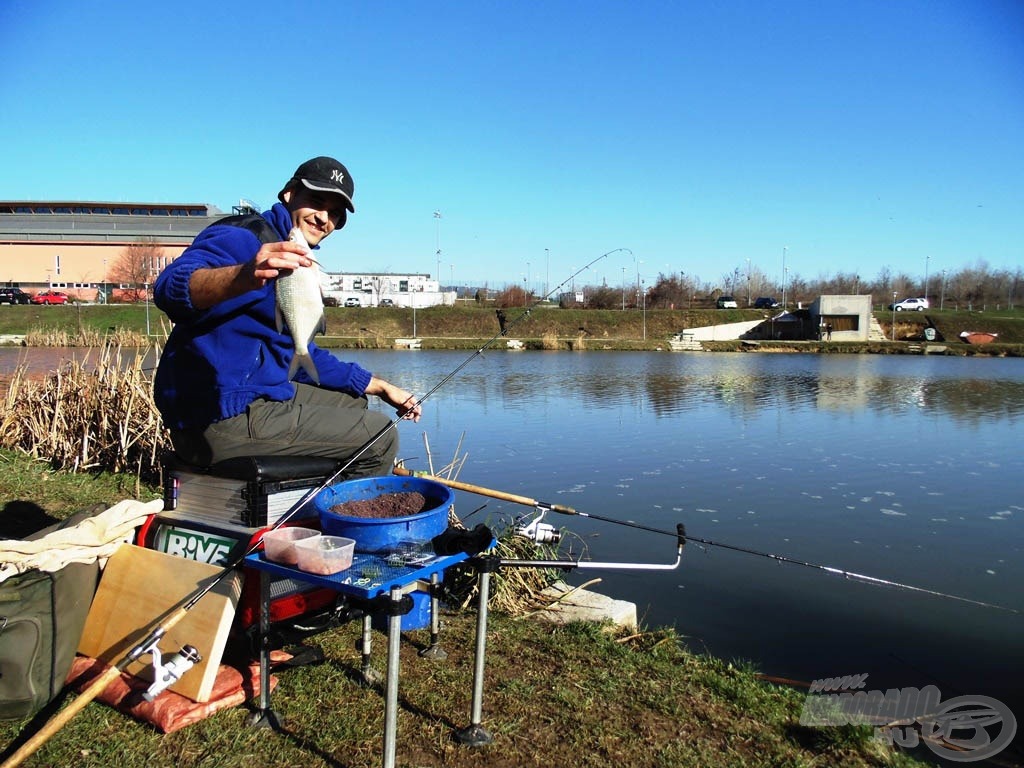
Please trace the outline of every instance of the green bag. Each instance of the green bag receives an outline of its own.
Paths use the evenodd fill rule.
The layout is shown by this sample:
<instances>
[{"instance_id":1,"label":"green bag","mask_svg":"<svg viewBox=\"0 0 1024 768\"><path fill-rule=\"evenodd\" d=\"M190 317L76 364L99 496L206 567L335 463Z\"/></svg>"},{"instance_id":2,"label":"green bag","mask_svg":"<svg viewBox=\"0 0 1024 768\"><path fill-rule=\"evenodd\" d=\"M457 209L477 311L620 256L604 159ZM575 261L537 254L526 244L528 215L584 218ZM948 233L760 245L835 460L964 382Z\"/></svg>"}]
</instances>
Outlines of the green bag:
<instances>
[{"instance_id":1,"label":"green bag","mask_svg":"<svg viewBox=\"0 0 1024 768\"><path fill-rule=\"evenodd\" d=\"M19 719L31 716L55 698L63 687L72 665L99 578L99 565L94 562L89 564L73 563L54 573L32 570L0 582L0 719ZM88 513L74 516L54 528L72 525L87 517ZM47 529L27 538L37 539L54 529Z\"/></svg>"}]
</instances>

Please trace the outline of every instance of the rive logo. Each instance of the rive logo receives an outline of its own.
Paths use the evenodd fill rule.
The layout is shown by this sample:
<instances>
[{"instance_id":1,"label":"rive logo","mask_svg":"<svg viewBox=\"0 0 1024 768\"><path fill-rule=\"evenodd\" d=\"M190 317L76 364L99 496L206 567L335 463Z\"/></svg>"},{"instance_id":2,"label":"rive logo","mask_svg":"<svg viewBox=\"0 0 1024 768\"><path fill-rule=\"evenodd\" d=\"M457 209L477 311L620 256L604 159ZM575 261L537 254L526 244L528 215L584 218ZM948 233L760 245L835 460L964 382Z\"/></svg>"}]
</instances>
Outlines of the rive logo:
<instances>
[{"instance_id":1,"label":"rive logo","mask_svg":"<svg viewBox=\"0 0 1024 768\"><path fill-rule=\"evenodd\" d=\"M225 564L232 549L237 542L232 539L179 527L167 526L158 532L155 548L160 551L183 558L216 565Z\"/></svg>"}]
</instances>

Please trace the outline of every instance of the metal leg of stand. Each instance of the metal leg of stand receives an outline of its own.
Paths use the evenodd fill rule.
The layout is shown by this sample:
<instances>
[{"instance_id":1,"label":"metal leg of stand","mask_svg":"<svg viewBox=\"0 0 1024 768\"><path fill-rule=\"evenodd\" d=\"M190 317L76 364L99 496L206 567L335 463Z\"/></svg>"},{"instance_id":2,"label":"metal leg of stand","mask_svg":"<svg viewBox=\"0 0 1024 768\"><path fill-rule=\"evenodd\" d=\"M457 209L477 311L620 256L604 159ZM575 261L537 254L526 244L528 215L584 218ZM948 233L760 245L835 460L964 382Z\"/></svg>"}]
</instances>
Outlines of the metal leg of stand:
<instances>
[{"instance_id":1,"label":"metal leg of stand","mask_svg":"<svg viewBox=\"0 0 1024 768\"><path fill-rule=\"evenodd\" d=\"M260 571L260 604L258 630L260 674L260 687L258 711L250 717L250 725L257 727L269 727L276 728L280 724L277 716L270 708L270 587L271 575L265 571Z\"/></svg>"},{"instance_id":2,"label":"metal leg of stand","mask_svg":"<svg viewBox=\"0 0 1024 768\"><path fill-rule=\"evenodd\" d=\"M371 664L372 626L372 614L366 613L362 619L362 635L360 643L361 661L361 673L363 685L368 686L379 684L381 682L380 675L372 669Z\"/></svg>"},{"instance_id":3,"label":"metal leg of stand","mask_svg":"<svg viewBox=\"0 0 1024 768\"><path fill-rule=\"evenodd\" d=\"M383 768L394 768L396 755L398 694L401 624L402 616L397 610L403 596L401 587L392 587L390 594L391 602L388 619L388 653L385 698L385 712L383 758Z\"/></svg>"},{"instance_id":4,"label":"metal leg of stand","mask_svg":"<svg viewBox=\"0 0 1024 768\"><path fill-rule=\"evenodd\" d=\"M441 660L447 659L447 654L439 645L440 620L439 611L440 601L438 597L441 579L440 574L435 573L431 575L430 597L430 610L431 614L430 631L430 646L418 652L420 657Z\"/></svg>"},{"instance_id":5,"label":"metal leg of stand","mask_svg":"<svg viewBox=\"0 0 1024 768\"><path fill-rule=\"evenodd\" d=\"M477 623L473 691L470 725L456 732L454 737L459 743L471 746L482 746L492 743L494 737L481 725L484 669L490 574L485 565L480 574L478 619Z\"/></svg>"}]
</instances>

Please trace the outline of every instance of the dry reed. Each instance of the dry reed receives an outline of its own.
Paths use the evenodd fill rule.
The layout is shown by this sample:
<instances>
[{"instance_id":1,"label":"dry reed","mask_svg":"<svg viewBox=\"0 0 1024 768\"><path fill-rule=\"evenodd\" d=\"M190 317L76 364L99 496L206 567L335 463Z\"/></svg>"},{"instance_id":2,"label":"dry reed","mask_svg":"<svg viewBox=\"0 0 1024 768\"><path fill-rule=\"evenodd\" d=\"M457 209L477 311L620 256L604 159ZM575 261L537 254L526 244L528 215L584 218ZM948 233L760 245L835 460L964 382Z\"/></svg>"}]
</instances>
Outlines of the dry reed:
<instances>
[{"instance_id":1,"label":"dry reed","mask_svg":"<svg viewBox=\"0 0 1024 768\"><path fill-rule=\"evenodd\" d=\"M59 329L47 329L33 328L26 333L24 345L30 347L97 347L111 345L121 347L147 347L151 342L143 335L127 329L119 328L103 333L98 330L83 327L72 333Z\"/></svg>"},{"instance_id":2,"label":"dry reed","mask_svg":"<svg viewBox=\"0 0 1024 768\"><path fill-rule=\"evenodd\" d=\"M544 333L541 341L541 345L544 350L559 350L561 347L557 334L549 331Z\"/></svg>"},{"instance_id":3,"label":"dry reed","mask_svg":"<svg viewBox=\"0 0 1024 768\"><path fill-rule=\"evenodd\" d=\"M81 361L68 362L41 379L29 377L25 366L20 366L13 375L8 387L0 420L0 445L49 462L56 470L129 472L148 483L159 479L159 456L170 444L153 400L151 379L142 368L145 353L132 348L132 358L126 362L119 345L103 344L95 366L88 363L94 349Z\"/></svg>"}]
</instances>

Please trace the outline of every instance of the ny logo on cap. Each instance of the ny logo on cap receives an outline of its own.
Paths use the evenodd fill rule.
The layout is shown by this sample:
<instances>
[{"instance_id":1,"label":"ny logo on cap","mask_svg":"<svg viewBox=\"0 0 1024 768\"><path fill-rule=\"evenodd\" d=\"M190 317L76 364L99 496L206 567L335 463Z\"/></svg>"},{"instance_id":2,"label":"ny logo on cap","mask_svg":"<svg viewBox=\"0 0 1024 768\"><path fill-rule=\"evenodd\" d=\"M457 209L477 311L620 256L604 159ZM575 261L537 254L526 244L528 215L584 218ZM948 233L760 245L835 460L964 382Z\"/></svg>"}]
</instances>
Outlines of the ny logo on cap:
<instances>
[{"instance_id":1,"label":"ny logo on cap","mask_svg":"<svg viewBox=\"0 0 1024 768\"><path fill-rule=\"evenodd\" d=\"M331 180L340 183L344 183L344 174L340 170L334 169L331 174Z\"/></svg>"}]
</instances>

